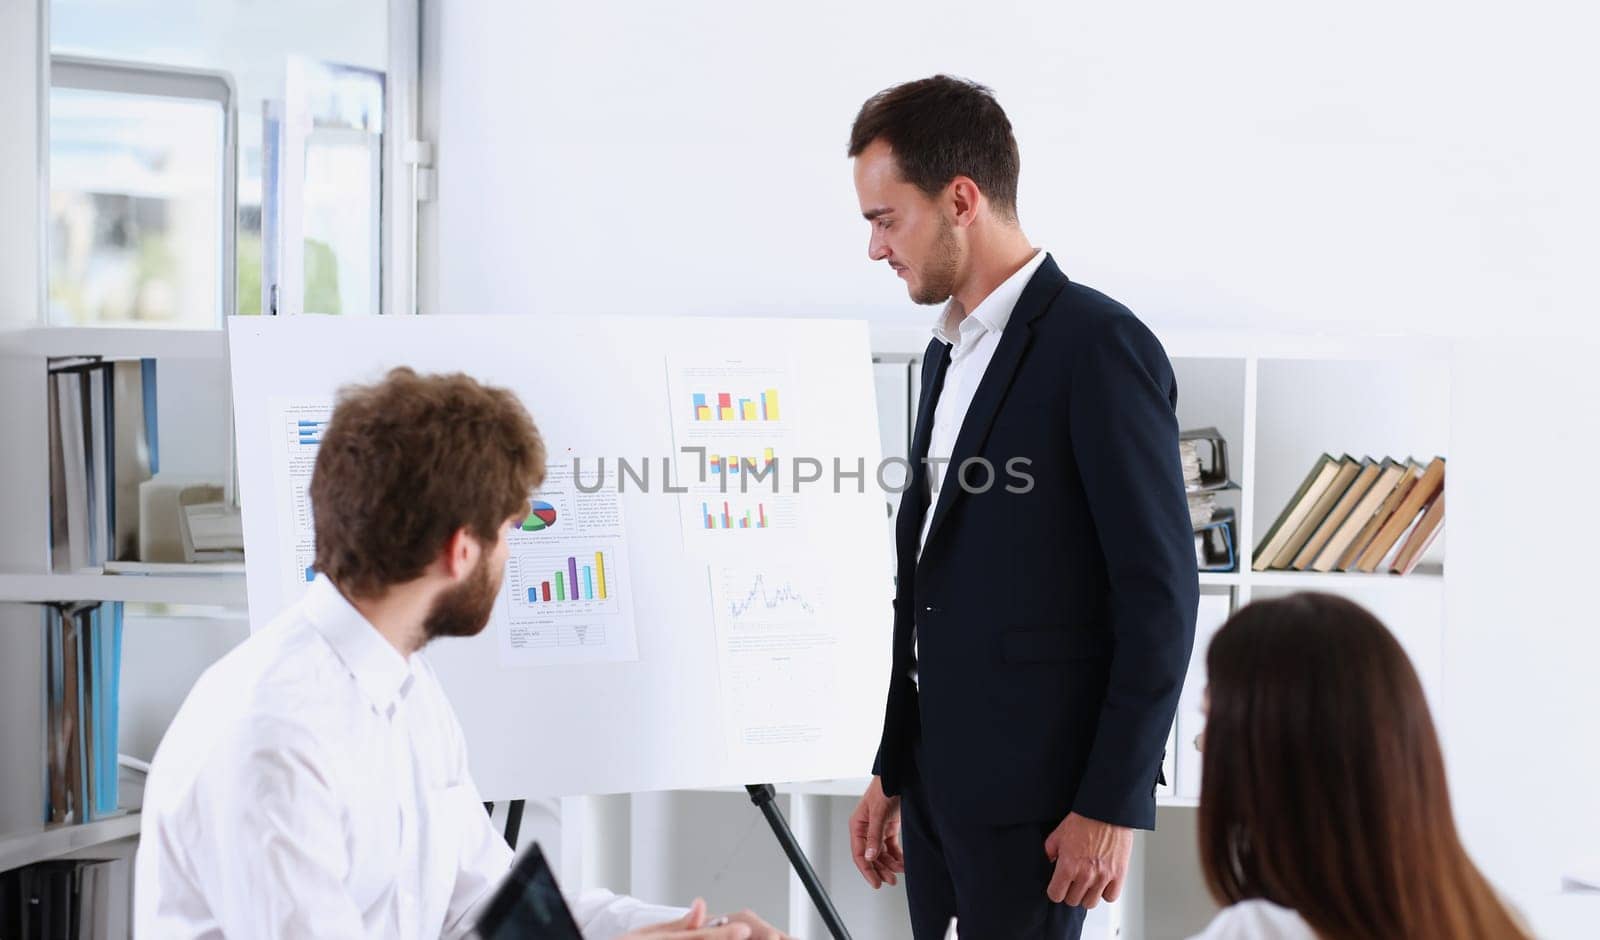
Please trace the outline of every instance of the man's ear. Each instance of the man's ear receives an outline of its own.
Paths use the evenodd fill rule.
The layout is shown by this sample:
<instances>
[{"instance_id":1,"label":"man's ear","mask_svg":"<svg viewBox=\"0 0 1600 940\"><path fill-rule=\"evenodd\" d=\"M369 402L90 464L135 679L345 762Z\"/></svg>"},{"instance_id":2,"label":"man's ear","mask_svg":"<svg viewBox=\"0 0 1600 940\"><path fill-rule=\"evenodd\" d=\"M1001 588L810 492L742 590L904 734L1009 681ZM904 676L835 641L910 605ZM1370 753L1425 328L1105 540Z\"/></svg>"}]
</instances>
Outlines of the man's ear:
<instances>
[{"instance_id":1,"label":"man's ear","mask_svg":"<svg viewBox=\"0 0 1600 940\"><path fill-rule=\"evenodd\" d=\"M975 221L983 203L982 193L975 182L967 176L957 176L947 185L947 196L954 215L955 224L960 228L970 225Z\"/></svg>"},{"instance_id":2,"label":"man's ear","mask_svg":"<svg viewBox=\"0 0 1600 940\"><path fill-rule=\"evenodd\" d=\"M454 531L445 544L440 560L443 567L443 573L453 580L459 580L465 577L481 552L481 547L465 526Z\"/></svg>"}]
</instances>

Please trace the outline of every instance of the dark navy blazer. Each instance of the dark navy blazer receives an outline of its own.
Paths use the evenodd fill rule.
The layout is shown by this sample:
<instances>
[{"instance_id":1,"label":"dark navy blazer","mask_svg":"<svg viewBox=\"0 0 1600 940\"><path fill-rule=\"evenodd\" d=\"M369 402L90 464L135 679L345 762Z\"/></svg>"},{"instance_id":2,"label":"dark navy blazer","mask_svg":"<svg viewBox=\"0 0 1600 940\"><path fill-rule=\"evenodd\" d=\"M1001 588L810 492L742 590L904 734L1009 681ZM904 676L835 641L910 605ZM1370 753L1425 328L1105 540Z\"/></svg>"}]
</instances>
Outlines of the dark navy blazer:
<instances>
[{"instance_id":1,"label":"dark navy blazer","mask_svg":"<svg viewBox=\"0 0 1600 940\"><path fill-rule=\"evenodd\" d=\"M889 795L900 793L915 734L921 737L921 770L950 811L997 824L1059 820L1069 812L1128 827L1154 827L1154 791L1193 641L1199 581L1179 456L1175 375L1160 342L1128 309L1099 292L1071 282L1048 257L1022 291L961 426L921 558L916 549L928 503L925 455L950 348L938 339L930 343L922 369L922 392L910 459L914 472L897 517L893 665L882 739L875 770ZM967 488L954 476L968 458L986 458L994 478L976 460L966 464Z\"/></svg>"}]
</instances>

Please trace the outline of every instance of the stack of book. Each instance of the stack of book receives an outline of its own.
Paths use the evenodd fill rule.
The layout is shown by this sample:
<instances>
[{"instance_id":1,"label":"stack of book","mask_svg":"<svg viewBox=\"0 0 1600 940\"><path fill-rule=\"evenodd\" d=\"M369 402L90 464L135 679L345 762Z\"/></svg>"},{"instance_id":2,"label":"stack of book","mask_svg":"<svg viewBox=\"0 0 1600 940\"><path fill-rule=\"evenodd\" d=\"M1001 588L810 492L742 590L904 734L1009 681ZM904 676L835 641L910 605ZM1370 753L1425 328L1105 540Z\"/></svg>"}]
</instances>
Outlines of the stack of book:
<instances>
[{"instance_id":1,"label":"stack of book","mask_svg":"<svg viewBox=\"0 0 1600 940\"><path fill-rule=\"evenodd\" d=\"M156 426L156 360L102 361L94 357L51 360L48 391L50 488L49 545L52 569L62 573L102 567L109 560L138 558L139 486L158 469Z\"/></svg>"},{"instance_id":2,"label":"stack of book","mask_svg":"<svg viewBox=\"0 0 1600 940\"><path fill-rule=\"evenodd\" d=\"M122 603L51 605L44 607L47 698L45 748L47 785L45 822L55 824L86 822L118 813L118 706L123 614Z\"/></svg>"},{"instance_id":3,"label":"stack of book","mask_svg":"<svg viewBox=\"0 0 1600 940\"><path fill-rule=\"evenodd\" d=\"M0 937L33 940L112 940L130 936L132 859L126 856L115 858L76 859L42 862L0 874Z\"/></svg>"},{"instance_id":4,"label":"stack of book","mask_svg":"<svg viewBox=\"0 0 1600 940\"><path fill-rule=\"evenodd\" d=\"M1180 433L1180 452L1191 523L1195 536L1196 561L1199 570L1209 572L1230 572L1237 569L1235 518L1234 510L1218 505L1218 493L1239 488L1229 477L1226 443L1216 428L1204 428Z\"/></svg>"},{"instance_id":5,"label":"stack of book","mask_svg":"<svg viewBox=\"0 0 1600 940\"><path fill-rule=\"evenodd\" d=\"M1413 460L1335 458L1325 454L1320 458L1256 550L1253 559L1254 571L1277 570L1374 573L1382 569L1397 574L1409 574L1443 528L1445 458L1437 457L1425 466Z\"/></svg>"}]
</instances>

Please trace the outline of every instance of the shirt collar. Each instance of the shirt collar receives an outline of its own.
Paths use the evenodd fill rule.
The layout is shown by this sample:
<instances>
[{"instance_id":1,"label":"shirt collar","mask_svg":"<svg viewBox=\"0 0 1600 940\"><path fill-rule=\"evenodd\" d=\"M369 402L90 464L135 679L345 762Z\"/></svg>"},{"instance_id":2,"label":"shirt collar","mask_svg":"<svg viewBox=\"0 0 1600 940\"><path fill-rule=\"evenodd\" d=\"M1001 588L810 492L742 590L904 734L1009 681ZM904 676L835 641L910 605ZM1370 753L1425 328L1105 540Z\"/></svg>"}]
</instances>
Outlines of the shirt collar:
<instances>
[{"instance_id":1,"label":"shirt collar","mask_svg":"<svg viewBox=\"0 0 1600 940\"><path fill-rule=\"evenodd\" d=\"M958 317L959 308L953 297L934 319L933 335L948 345L957 346L965 335L984 330L999 333L1003 331L1024 289L1048 255L1046 250L1038 249L1030 260L997 287L966 317Z\"/></svg>"},{"instance_id":2,"label":"shirt collar","mask_svg":"<svg viewBox=\"0 0 1600 940\"><path fill-rule=\"evenodd\" d=\"M413 667L344 596L326 576L318 574L302 600L303 609L308 619L329 644L351 673L357 684L379 712L383 715L407 693L413 681Z\"/></svg>"}]
</instances>

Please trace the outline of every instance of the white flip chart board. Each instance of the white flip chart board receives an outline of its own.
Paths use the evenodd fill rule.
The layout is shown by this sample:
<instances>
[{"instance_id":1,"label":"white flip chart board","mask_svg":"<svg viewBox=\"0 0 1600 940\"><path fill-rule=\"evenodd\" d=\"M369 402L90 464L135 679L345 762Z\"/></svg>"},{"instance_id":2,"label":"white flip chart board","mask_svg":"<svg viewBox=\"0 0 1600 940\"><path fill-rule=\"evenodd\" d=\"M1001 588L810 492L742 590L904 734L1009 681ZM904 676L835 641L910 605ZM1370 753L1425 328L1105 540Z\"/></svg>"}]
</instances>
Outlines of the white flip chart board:
<instances>
[{"instance_id":1,"label":"white flip chart board","mask_svg":"<svg viewBox=\"0 0 1600 940\"><path fill-rule=\"evenodd\" d=\"M869 771L881 724L892 624L877 415L866 325L855 321L632 317L303 317L231 319L230 348L252 629L262 629L305 589L314 536L306 490L322 428L343 385L375 381L399 364L424 372L461 372L514 391L530 411L549 449L550 480L530 497L530 520L514 534L501 595L487 629L476 638L440 640L425 649L465 728L475 777L486 800L861 776Z\"/></svg>"}]
</instances>

